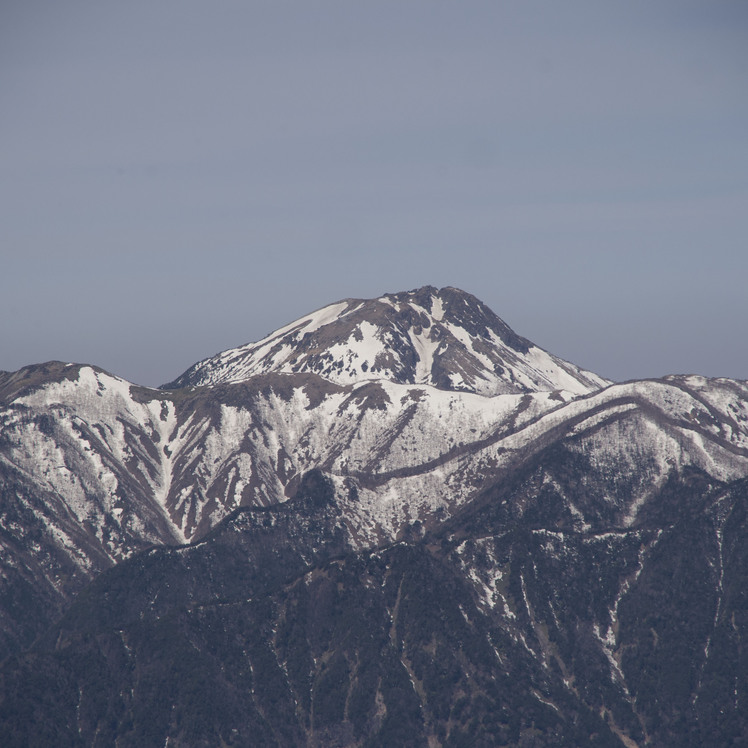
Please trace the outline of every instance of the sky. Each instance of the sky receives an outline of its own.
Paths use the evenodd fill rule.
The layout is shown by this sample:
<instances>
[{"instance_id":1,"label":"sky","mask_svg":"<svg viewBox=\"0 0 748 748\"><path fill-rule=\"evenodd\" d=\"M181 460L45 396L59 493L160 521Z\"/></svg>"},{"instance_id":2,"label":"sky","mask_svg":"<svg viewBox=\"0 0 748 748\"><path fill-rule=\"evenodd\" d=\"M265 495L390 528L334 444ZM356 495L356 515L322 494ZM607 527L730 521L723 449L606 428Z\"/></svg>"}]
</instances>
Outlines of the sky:
<instances>
[{"instance_id":1,"label":"sky","mask_svg":"<svg viewBox=\"0 0 748 748\"><path fill-rule=\"evenodd\" d=\"M748 4L744 0L546 1L344 0L4 0L0 5L0 371L54 359L96 364L135 383L154 386L171 380L201 358L257 339L308 312L343 298L368 298L427 285L459 287L479 297L518 333L553 353L616 381L688 372L748 380Z\"/></svg>"}]
</instances>

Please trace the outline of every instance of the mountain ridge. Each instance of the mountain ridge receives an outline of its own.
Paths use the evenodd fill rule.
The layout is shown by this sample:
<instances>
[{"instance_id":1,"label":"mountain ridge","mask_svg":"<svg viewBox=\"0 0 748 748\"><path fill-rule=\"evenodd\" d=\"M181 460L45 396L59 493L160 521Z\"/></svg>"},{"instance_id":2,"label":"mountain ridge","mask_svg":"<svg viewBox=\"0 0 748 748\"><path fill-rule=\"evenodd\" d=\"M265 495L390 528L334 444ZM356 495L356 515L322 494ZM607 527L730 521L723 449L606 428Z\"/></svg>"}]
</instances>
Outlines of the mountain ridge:
<instances>
[{"instance_id":1,"label":"mountain ridge","mask_svg":"<svg viewBox=\"0 0 748 748\"><path fill-rule=\"evenodd\" d=\"M368 300L345 300L298 319L262 340L199 362L178 388L143 388L92 366L51 362L0 374L0 733L13 744L141 744L394 745L697 745L711 735L724 746L748 727L746 709L737 695L748 691L741 647L748 630L740 593L748 578L748 382L685 375L613 384L532 346L468 293L429 287ZM393 340L390 358L371 366Z\"/></svg>"}]
</instances>

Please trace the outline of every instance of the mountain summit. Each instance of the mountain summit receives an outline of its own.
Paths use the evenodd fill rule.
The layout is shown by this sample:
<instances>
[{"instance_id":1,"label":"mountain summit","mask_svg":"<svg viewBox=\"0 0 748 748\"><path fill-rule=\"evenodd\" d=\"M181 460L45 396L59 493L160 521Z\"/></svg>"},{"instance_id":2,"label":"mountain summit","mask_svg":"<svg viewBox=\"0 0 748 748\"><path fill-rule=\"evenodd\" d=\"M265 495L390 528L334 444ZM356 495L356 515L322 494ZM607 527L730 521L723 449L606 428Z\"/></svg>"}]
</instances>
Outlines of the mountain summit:
<instances>
[{"instance_id":1,"label":"mountain summit","mask_svg":"<svg viewBox=\"0 0 748 748\"><path fill-rule=\"evenodd\" d=\"M402 384L427 384L443 390L470 392L487 396L561 390L580 395L589 393L611 383L594 374L553 356L519 335L477 298L456 288L426 286L412 291L390 294L374 299L346 299L322 308L279 329L260 341L229 350L198 363L162 389L241 382L259 374L276 373L314 373L331 382L346 385L380 379Z\"/></svg>"}]
</instances>

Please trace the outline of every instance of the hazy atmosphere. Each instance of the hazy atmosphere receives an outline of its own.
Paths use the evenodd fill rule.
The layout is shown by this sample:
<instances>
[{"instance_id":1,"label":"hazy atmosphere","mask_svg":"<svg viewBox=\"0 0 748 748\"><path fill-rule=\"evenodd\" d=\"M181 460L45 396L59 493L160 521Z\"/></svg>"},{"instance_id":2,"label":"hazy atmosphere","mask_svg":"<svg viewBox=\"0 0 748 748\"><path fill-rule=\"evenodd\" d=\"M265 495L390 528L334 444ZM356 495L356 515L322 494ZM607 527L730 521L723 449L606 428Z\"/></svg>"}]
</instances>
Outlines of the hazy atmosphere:
<instances>
[{"instance_id":1,"label":"hazy atmosphere","mask_svg":"<svg viewBox=\"0 0 748 748\"><path fill-rule=\"evenodd\" d=\"M428 284L457 286L478 296L520 334L556 354L614 380L688 372L748 379L748 255L748 4L740 0L636 2L318 2L6 0L0 10L0 370L53 359L93 363L139 384L157 385L172 379L200 358L255 339L315 308L345 297L371 297Z\"/></svg>"}]
</instances>

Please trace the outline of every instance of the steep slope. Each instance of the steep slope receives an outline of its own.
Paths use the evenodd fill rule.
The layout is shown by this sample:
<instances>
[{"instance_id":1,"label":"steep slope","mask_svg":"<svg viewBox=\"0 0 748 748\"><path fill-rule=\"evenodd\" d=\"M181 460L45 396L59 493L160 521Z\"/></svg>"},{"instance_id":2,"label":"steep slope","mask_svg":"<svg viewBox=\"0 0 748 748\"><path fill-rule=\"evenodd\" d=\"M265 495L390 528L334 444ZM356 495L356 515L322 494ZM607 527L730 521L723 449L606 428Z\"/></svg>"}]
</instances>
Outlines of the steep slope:
<instances>
[{"instance_id":1,"label":"steep slope","mask_svg":"<svg viewBox=\"0 0 748 748\"><path fill-rule=\"evenodd\" d=\"M161 445L174 426L169 402L155 398L144 404L132 396L129 383L93 368L51 362L9 374L0 374L0 657L30 643L55 618L68 602L95 574L139 550L154 545L181 543L185 538L164 512L161 498L167 489L171 471Z\"/></svg>"},{"instance_id":2,"label":"steep slope","mask_svg":"<svg viewBox=\"0 0 748 748\"><path fill-rule=\"evenodd\" d=\"M387 295L371 300L348 299L323 308L284 327L258 342L227 351L196 364L163 389L242 381L263 373L315 373L329 381L344 385L380 379L398 383L424 384L443 389L487 395L559 390L585 394L608 384L606 380L549 354L515 333L485 305L473 296L454 288L438 289L428 286L413 291Z\"/></svg>"},{"instance_id":3,"label":"steep slope","mask_svg":"<svg viewBox=\"0 0 748 748\"><path fill-rule=\"evenodd\" d=\"M741 697L748 685L741 649L748 627L741 595L748 580L745 548L747 481L723 484L692 468L674 476L653 496L652 509L631 528L573 529L559 507L578 474L568 468L570 438L547 451L431 533L415 525L397 542L362 550L349 530L350 498L316 471L306 477L295 500L271 508L239 510L199 544L141 554L99 577L55 628L28 653L0 668L0 728L8 744L117 745L376 745L691 746L735 744L748 727L748 712ZM29 706L44 703L45 710L30 720Z\"/></svg>"}]
</instances>

